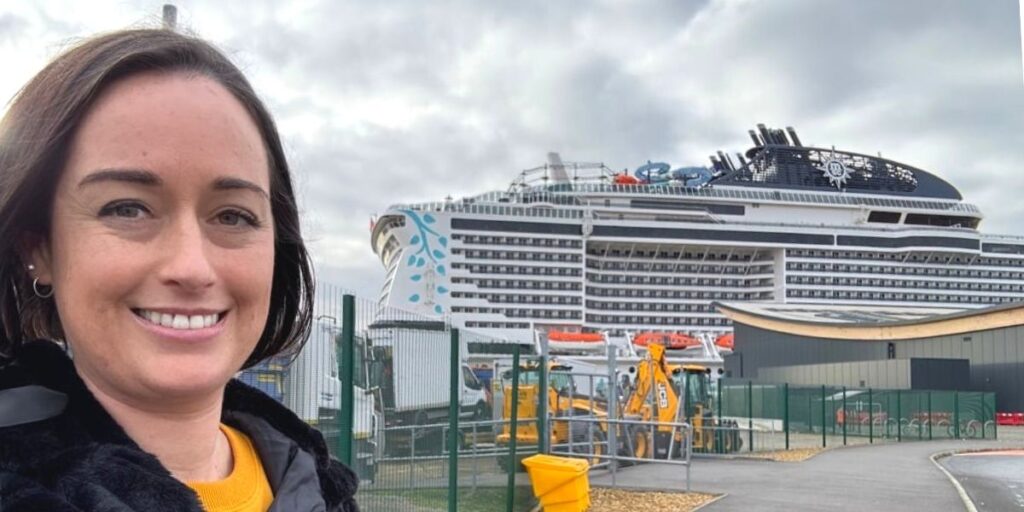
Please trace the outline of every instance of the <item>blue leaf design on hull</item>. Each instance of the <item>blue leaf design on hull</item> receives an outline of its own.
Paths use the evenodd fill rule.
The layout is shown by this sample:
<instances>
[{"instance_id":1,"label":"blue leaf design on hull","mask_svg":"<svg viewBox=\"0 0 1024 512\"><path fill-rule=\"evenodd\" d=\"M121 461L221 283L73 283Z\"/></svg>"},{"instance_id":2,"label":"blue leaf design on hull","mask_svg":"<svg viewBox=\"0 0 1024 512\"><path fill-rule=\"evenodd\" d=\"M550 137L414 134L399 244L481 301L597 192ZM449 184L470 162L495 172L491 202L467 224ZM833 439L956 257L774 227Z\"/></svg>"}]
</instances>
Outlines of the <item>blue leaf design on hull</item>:
<instances>
[{"instance_id":1,"label":"blue leaf design on hull","mask_svg":"<svg viewBox=\"0 0 1024 512\"><path fill-rule=\"evenodd\" d=\"M419 293L412 294L409 298L409 303L419 303L439 314L444 313L444 305L436 304L437 296L449 294L449 290L446 285L448 280L435 279L435 276L447 277L447 271L446 266L440 262L447 258L447 251L449 240L430 225L437 224L437 219L431 213L423 213L408 209L399 210L405 214L417 231L409 238L409 246L407 250L411 252L407 262L408 267L425 270L416 270L408 277L411 282L420 283Z\"/></svg>"}]
</instances>

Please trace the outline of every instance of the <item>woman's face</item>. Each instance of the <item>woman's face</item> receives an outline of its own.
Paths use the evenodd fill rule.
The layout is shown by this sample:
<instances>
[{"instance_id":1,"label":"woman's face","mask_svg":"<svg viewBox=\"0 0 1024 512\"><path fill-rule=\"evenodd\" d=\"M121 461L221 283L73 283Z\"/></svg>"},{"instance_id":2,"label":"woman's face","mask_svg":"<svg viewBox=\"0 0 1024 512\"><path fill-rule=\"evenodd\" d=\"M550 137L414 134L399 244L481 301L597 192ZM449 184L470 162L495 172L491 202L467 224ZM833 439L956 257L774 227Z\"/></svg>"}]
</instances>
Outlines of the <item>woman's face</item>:
<instances>
[{"instance_id":1,"label":"woman's face","mask_svg":"<svg viewBox=\"0 0 1024 512\"><path fill-rule=\"evenodd\" d=\"M274 263L274 229L269 198L270 182L267 157L259 131L244 107L219 83L199 75L146 73L129 77L110 86L98 99L79 127L55 193L50 238L32 256L41 282L53 284L60 319L79 373L95 388L119 400L152 406L218 393L254 349L267 321Z\"/></svg>"}]
</instances>

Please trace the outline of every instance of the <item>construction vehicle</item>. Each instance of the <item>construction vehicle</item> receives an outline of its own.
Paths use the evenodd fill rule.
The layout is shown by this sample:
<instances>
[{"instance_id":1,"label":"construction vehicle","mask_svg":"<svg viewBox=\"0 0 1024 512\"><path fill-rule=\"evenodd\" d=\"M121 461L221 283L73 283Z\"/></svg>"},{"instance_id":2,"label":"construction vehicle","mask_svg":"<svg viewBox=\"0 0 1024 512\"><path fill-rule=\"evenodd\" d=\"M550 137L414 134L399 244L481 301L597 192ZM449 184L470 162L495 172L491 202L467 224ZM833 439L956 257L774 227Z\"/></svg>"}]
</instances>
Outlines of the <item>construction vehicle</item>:
<instances>
[{"instance_id":1,"label":"construction vehicle","mask_svg":"<svg viewBox=\"0 0 1024 512\"><path fill-rule=\"evenodd\" d=\"M716 420L712 414L710 386L710 369L700 365L673 365L666 362L664 345L652 344L648 346L648 354L636 365L634 385L623 407L622 418L644 421L650 425L636 425L628 427L627 432L634 457L664 459L679 456L683 442L681 430L673 425L682 422L688 422L693 430L693 449L698 452L717 453L726 453L738 451L742 445L737 423L727 420Z\"/></svg>"},{"instance_id":2,"label":"construction vehicle","mask_svg":"<svg viewBox=\"0 0 1024 512\"><path fill-rule=\"evenodd\" d=\"M698 365L673 365L666 362L664 345L651 344L645 357L629 370L636 376L627 388L618 417L643 423L617 426L618 454L635 459L663 459L679 457L684 446L683 431L678 425L686 421L693 427L693 449L698 452L725 453L738 451L742 445L737 424L732 421L715 419L712 414L710 386L710 368ZM520 366L518 396L516 397L518 422L515 436L519 449L529 452L539 441L537 419L540 400L546 398L550 421L548 446L568 446L570 452L596 463L607 453L609 432L607 400L597 394L578 394L571 367L556 361L549 364L549 382L545 398L539 394L539 367L535 365ZM512 416L512 392L511 369L501 374L503 395L502 416L507 422ZM496 439L498 445L508 445L511 439L511 424L505 423ZM509 461L507 456L499 459L499 464L507 470ZM589 417L593 421L578 421Z\"/></svg>"},{"instance_id":3,"label":"construction vehicle","mask_svg":"<svg viewBox=\"0 0 1024 512\"><path fill-rule=\"evenodd\" d=\"M548 364L549 376L548 388L544 398L540 397L540 373L537 364L521 366L519 372L516 437L518 450L528 451L539 444L540 436L537 422L540 399L546 399L550 422L548 446L567 446L570 452L584 457L593 465L599 462L607 447L607 422L600 420L607 419L607 405L605 401L589 396L578 395L574 378L568 373L573 368L557 362ZM512 369L501 374L501 383L503 394L502 416L507 422L512 416ZM504 423L500 434L496 436L496 443L500 446L509 444L512 436L510 423ZM501 456L498 462L503 469L508 470L510 461L509 456ZM597 422L583 421L572 421L573 416L578 419L595 418ZM517 456L519 463L525 455Z\"/></svg>"}]
</instances>

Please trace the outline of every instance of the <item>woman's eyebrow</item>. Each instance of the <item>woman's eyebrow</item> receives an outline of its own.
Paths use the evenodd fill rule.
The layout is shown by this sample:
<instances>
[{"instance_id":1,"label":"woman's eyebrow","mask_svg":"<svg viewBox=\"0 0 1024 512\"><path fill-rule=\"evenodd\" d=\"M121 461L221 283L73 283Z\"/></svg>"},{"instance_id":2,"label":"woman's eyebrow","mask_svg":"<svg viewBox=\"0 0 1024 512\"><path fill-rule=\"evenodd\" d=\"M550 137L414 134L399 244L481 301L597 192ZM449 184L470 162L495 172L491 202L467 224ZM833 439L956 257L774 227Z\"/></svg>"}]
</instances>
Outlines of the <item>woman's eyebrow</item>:
<instances>
[{"instance_id":1,"label":"woman's eyebrow","mask_svg":"<svg viewBox=\"0 0 1024 512\"><path fill-rule=\"evenodd\" d=\"M94 172L86 176L79 182L78 187L81 188L90 184L106 181L112 181L133 183L150 186L158 186L162 184L162 179L158 176L150 171L138 169L118 169L102 169Z\"/></svg>"},{"instance_id":2,"label":"woman's eyebrow","mask_svg":"<svg viewBox=\"0 0 1024 512\"><path fill-rule=\"evenodd\" d=\"M257 193L269 201L269 195L263 188L256 184L243 179L230 177L222 177L215 180L213 189L218 190L248 190Z\"/></svg>"}]
</instances>

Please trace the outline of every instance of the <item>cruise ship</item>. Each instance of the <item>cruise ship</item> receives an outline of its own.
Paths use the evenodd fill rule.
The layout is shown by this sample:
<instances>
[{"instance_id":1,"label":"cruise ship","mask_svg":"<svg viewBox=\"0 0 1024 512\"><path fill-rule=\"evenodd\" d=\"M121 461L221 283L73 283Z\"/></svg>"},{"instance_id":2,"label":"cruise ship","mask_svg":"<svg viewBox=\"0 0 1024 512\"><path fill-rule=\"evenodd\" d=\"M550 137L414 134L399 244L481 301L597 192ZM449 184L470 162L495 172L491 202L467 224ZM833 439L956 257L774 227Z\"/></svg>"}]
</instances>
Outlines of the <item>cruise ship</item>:
<instances>
[{"instance_id":1,"label":"cruise ship","mask_svg":"<svg viewBox=\"0 0 1024 512\"><path fill-rule=\"evenodd\" d=\"M674 168L665 162L650 162L619 172L599 163L569 163L550 153L546 165L520 172L508 188L459 199L392 205L371 224L371 245L387 270L379 301L384 304L449 319L453 325L502 338L529 341L540 331L599 332L614 336L654 332L716 337L732 332L728 320L711 305L716 301L765 301L795 305L845 305L870 307L948 307L967 309L1024 299L1024 238L979 233L982 212L949 183L933 173L877 155L802 145L794 128L774 129L759 125L748 133L753 145L744 153L712 155L708 166Z\"/></svg>"}]
</instances>

